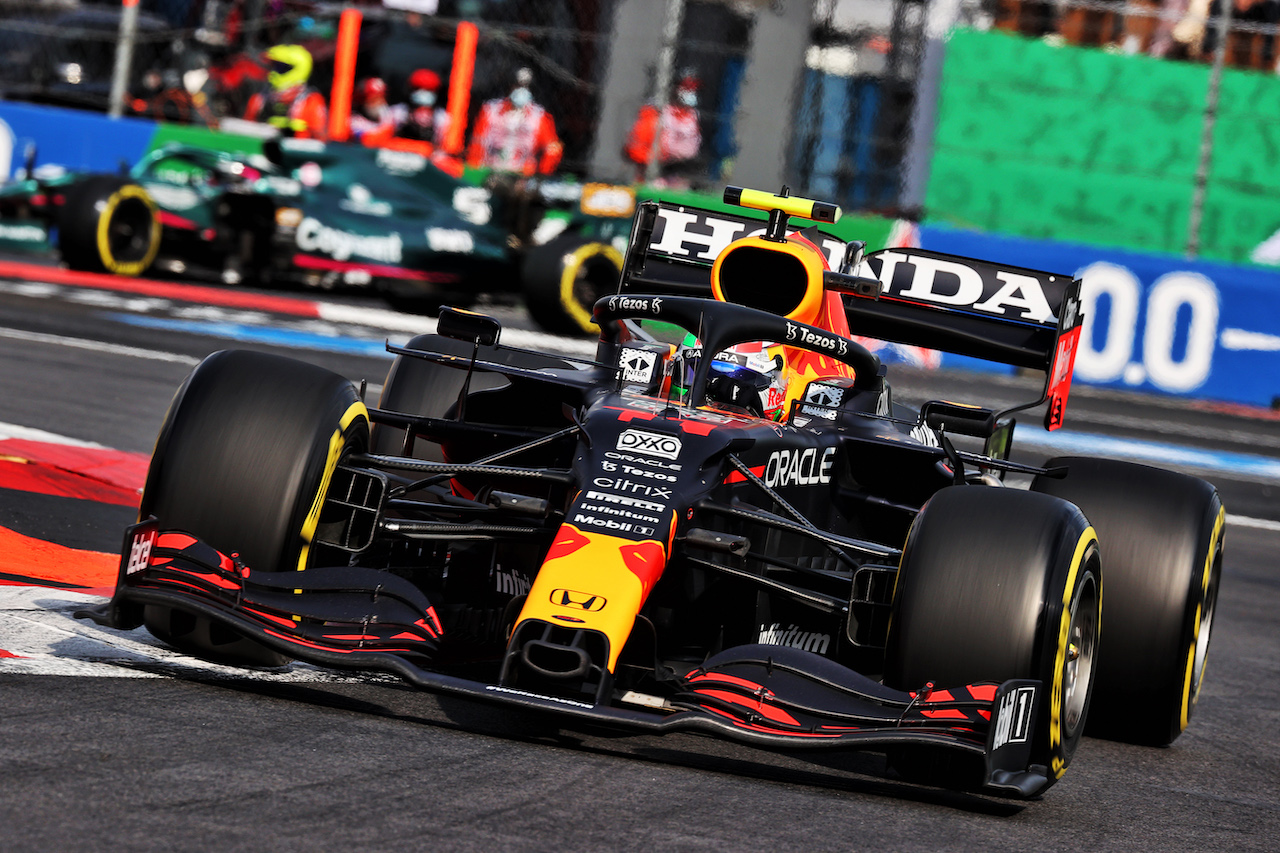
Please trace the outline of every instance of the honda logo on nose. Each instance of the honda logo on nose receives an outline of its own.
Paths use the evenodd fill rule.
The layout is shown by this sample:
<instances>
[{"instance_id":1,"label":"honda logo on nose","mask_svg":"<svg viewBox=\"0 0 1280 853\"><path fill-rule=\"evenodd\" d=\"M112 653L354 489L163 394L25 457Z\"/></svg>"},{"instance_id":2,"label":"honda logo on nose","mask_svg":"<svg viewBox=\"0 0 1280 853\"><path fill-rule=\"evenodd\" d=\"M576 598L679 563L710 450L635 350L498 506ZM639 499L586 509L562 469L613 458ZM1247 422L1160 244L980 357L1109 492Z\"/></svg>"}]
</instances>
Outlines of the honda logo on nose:
<instances>
[{"instance_id":1,"label":"honda logo on nose","mask_svg":"<svg viewBox=\"0 0 1280 853\"><path fill-rule=\"evenodd\" d=\"M550 599L553 604L564 607L569 607L591 612L596 612L602 610L606 604L606 599L601 596L563 589L556 589L550 594Z\"/></svg>"},{"instance_id":2,"label":"honda logo on nose","mask_svg":"<svg viewBox=\"0 0 1280 853\"><path fill-rule=\"evenodd\" d=\"M682 441L678 438L671 436L634 429L626 429L619 437L616 448L621 451L630 451L674 460L678 458L682 448Z\"/></svg>"}]
</instances>

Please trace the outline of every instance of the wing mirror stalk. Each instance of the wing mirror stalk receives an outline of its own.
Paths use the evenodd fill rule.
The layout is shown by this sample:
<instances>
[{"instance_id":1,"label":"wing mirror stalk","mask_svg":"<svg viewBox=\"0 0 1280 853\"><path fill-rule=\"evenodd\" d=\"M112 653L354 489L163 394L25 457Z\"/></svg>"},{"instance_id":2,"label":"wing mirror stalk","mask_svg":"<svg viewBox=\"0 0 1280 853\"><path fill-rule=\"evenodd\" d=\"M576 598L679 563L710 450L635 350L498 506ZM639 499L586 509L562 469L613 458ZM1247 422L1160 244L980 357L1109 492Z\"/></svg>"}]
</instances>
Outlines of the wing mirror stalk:
<instances>
[{"instance_id":1,"label":"wing mirror stalk","mask_svg":"<svg viewBox=\"0 0 1280 853\"><path fill-rule=\"evenodd\" d=\"M465 405L480 346L496 346L501 332L501 324L495 319L486 315L446 306L441 308L438 316L437 333L448 338L473 343L473 348L466 375L457 400L457 419L460 423L465 421Z\"/></svg>"}]
</instances>

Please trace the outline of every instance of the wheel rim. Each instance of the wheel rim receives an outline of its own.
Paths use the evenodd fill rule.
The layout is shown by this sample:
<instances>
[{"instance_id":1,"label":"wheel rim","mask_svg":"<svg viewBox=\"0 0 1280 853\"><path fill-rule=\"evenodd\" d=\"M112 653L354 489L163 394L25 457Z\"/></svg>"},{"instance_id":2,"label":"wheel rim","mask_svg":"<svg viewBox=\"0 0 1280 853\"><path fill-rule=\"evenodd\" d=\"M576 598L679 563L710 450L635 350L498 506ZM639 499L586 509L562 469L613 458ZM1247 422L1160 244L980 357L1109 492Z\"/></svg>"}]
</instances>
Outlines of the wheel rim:
<instances>
[{"instance_id":1,"label":"wheel rim","mask_svg":"<svg viewBox=\"0 0 1280 853\"><path fill-rule=\"evenodd\" d=\"M565 257L560 279L558 297L560 313L574 328L588 334L598 332L592 313L596 299L608 293L616 282L616 276L621 268L622 259L617 250L604 243L588 243L580 246Z\"/></svg>"},{"instance_id":2,"label":"wheel rim","mask_svg":"<svg viewBox=\"0 0 1280 853\"><path fill-rule=\"evenodd\" d=\"M588 260L579 266L571 290L572 295L576 302L586 310L590 311L596 301L602 293L602 289L594 282L593 272L597 265Z\"/></svg>"},{"instance_id":3,"label":"wheel rim","mask_svg":"<svg viewBox=\"0 0 1280 853\"><path fill-rule=\"evenodd\" d=\"M145 202L135 198L128 198L121 201L117 206L108 228L107 243L111 256L115 261L125 263L138 262L146 258L151 247L151 235L152 221L151 212Z\"/></svg>"},{"instance_id":4,"label":"wheel rim","mask_svg":"<svg viewBox=\"0 0 1280 853\"><path fill-rule=\"evenodd\" d=\"M1221 565L1221 549L1218 549L1215 555L1209 584L1202 605L1199 630L1197 635L1192 675L1191 696L1192 703L1198 697L1203 677L1216 603L1219 576Z\"/></svg>"},{"instance_id":5,"label":"wheel rim","mask_svg":"<svg viewBox=\"0 0 1280 853\"><path fill-rule=\"evenodd\" d=\"M1095 661L1097 646L1099 622L1099 603L1098 588L1093 574L1089 573L1082 582L1071 605L1071 618L1068 633L1069 646L1063 670L1062 716L1065 741L1072 739L1083 723Z\"/></svg>"}]
</instances>

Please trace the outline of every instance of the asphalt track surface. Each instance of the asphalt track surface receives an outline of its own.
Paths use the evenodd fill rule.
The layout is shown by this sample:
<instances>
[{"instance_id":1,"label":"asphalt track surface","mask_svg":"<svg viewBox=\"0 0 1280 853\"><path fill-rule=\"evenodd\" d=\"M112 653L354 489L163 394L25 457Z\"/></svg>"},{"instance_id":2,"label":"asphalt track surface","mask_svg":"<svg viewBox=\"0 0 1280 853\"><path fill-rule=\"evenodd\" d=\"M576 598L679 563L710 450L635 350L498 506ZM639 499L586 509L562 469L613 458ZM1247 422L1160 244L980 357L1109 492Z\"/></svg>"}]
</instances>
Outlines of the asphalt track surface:
<instances>
[{"instance_id":1,"label":"asphalt track surface","mask_svg":"<svg viewBox=\"0 0 1280 853\"><path fill-rule=\"evenodd\" d=\"M1280 840L1280 422L1273 413L1074 389L1063 437L1141 458L1157 457L1217 483L1229 510L1225 565L1206 686L1189 730L1169 749L1149 749L1086 738L1065 778L1039 801L1015 802L910 785L893 778L877 755L775 755L703 737L615 737L601 731L560 729L558 721L414 691L391 679L341 675L300 665L283 672L243 672L207 665L159 647L145 632L114 633L71 618L73 608L101 600L144 465L169 398L199 357L233 345L289 353L367 382L374 400L390 359L377 351L386 337L400 343L427 320L389 317L364 296L328 297L323 313L303 296L77 280L0 264L0 812L1 850L634 850L1277 850ZM961 377L897 370L897 399L1026 400L1029 380ZM517 310L498 309L509 328L529 327ZM1056 448L1035 446L1023 458L1039 462ZM1018 439L1044 438L1029 418Z\"/></svg>"}]
</instances>

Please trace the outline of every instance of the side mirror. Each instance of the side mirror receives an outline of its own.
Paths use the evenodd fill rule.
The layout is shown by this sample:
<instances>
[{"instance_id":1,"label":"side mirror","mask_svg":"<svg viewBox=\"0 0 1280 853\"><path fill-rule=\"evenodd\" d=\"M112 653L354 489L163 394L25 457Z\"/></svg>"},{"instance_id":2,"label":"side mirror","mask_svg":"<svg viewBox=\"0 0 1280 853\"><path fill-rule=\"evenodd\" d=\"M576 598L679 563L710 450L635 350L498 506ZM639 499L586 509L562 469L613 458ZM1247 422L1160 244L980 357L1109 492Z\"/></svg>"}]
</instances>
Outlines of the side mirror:
<instances>
[{"instance_id":1,"label":"side mirror","mask_svg":"<svg viewBox=\"0 0 1280 853\"><path fill-rule=\"evenodd\" d=\"M929 401L922 406L921 413L923 422L932 429L986 439L991 435L995 427L995 415L991 410L979 407L941 401Z\"/></svg>"},{"instance_id":2,"label":"side mirror","mask_svg":"<svg viewBox=\"0 0 1280 853\"><path fill-rule=\"evenodd\" d=\"M838 269L840 273L847 275L856 275L863 260L866 245L865 241L854 240L847 243L844 255Z\"/></svg>"},{"instance_id":3,"label":"side mirror","mask_svg":"<svg viewBox=\"0 0 1280 853\"><path fill-rule=\"evenodd\" d=\"M1012 438L1016 421L1011 418L997 422L991 434L987 437L984 447L984 455L999 460L1008 460L1012 445Z\"/></svg>"},{"instance_id":4,"label":"side mirror","mask_svg":"<svg viewBox=\"0 0 1280 853\"><path fill-rule=\"evenodd\" d=\"M883 287L881 282L874 277L850 275L843 273L829 270L823 272L823 283L825 289L860 297L874 299L878 299L882 292Z\"/></svg>"},{"instance_id":5,"label":"side mirror","mask_svg":"<svg viewBox=\"0 0 1280 853\"><path fill-rule=\"evenodd\" d=\"M439 310L437 329L438 334L454 339L485 346L493 346L497 344L502 329L499 321L487 315L450 307L443 307Z\"/></svg>"}]
</instances>

